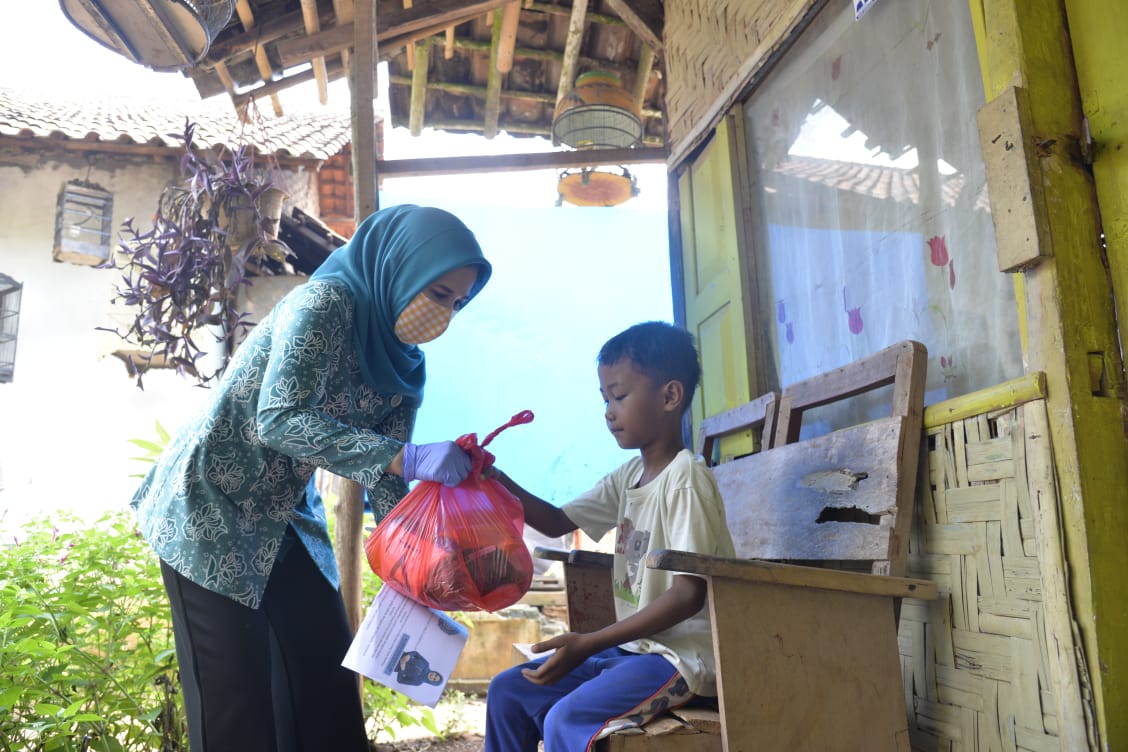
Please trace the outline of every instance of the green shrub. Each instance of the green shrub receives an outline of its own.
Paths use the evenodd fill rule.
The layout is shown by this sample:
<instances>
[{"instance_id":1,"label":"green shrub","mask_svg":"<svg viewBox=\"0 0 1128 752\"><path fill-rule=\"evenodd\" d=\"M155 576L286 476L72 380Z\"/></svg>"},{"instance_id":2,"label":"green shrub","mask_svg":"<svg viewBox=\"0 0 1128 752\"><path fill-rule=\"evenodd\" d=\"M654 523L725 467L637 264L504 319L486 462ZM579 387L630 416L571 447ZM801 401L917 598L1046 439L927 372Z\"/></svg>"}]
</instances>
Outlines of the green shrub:
<instances>
[{"instance_id":1,"label":"green shrub","mask_svg":"<svg viewBox=\"0 0 1128 752\"><path fill-rule=\"evenodd\" d=\"M135 532L131 514L122 511L89 526L67 515L33 521L0 547L0 701L0 750L106 750L158 750L165 752L187 749L168 606L155 556Z\"/></svg>"},{"instance_id":2,"label":"green shrub","mask_svg":"<svg viewBox=\"0 0 1128 752\"><path fill-rule=\"evenodd\" d=\"M135 531L132 513L122 510L89 526L66 514L31 522L0 546L0 698L0 752L138 751L186 752L188 747L167 597L162 585L157 558ZM419 725L441 736L432 711L373 681L365 680L363 694L370 730L377 739L395 738L395 730ZM365 578L365 605L371 603L380 581L369 572Z\"/></svg>"}]
</instances>

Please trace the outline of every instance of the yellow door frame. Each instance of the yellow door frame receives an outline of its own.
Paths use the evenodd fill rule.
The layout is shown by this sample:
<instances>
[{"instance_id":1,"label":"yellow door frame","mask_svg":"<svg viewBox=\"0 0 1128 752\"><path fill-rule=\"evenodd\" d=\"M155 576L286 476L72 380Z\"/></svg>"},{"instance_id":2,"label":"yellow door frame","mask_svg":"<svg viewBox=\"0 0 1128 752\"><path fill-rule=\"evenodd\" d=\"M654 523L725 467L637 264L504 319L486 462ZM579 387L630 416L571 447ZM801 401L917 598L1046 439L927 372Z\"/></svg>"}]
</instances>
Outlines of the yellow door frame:
<instances>
[{"instance_id":1,"label":"yellow door frame","mask_svg":"<svg viewBox=\"0 0 1128 752\"><path fill-rule=\"evenodd\" d=\"M1125 25L1122 0L970 0L987 100L989 104L1020 86L1028 111L1021 144L1036 157L1031 178L1045 199L1034 209L1049 251L1018 272L1016 280L1026 368L1046 373L1051 434L1060 493L1073 609L1082 639L1095 702L1100 749L1128 749L1128 547L1128 440L1126 433L1125 380L1117 327L1115 292L1127 290L1123 259L1106 261L1101 245L1100 201L1106 217L1116 216L1115 243L1122 254L1127 233L1125 154L1107 155L1102 165L1100 143L1092 170L1088 163L1089 147L1078 73L1093 77L1094 66L1114 62L1107 76L1121 76ZM1111 93L1122 104L1126 98L1124 81L1115 81ZM1120 104L1120 128L1128 128L1128 107ZM1095 27L1120 25L1120 36ZM1075 70L1074 53L1085 67ZM992 193L1007 186L989 185Z\"/></svg>"}]
</instances>

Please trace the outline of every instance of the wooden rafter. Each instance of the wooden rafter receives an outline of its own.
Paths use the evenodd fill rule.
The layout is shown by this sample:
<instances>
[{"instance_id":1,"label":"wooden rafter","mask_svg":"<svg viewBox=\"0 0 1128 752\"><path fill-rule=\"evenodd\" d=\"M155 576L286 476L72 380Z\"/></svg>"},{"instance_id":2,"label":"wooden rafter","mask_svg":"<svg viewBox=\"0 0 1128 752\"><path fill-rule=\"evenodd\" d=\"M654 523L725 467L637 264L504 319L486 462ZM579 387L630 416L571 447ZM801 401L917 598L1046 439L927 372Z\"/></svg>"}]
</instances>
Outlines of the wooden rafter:
<instances>
[{"instance_id":1,"label":"wooden rafter","mask_svg":"<svg viewBox=\"0 0 1128 752\"><path fill-rule=\"evenodd\" d=\"M376 164L383 178L429 176L479 172L505 172L631 164L664 163L666 158L666 150L660 146L628 149L576 150L521 154L382 160Z\"/></svg>"},{"instance_id":2,"label":"wooden rafter","mask_svg":"<svg viewBox=\"0 0 1128 752\"><path fill-rule=\"evenodd\" d=\"M642 41L649 47L655 50L662 47L662 43L664 20L664 9L660 0L606 0L607 4Z\"/></svg>"}]
</instances>

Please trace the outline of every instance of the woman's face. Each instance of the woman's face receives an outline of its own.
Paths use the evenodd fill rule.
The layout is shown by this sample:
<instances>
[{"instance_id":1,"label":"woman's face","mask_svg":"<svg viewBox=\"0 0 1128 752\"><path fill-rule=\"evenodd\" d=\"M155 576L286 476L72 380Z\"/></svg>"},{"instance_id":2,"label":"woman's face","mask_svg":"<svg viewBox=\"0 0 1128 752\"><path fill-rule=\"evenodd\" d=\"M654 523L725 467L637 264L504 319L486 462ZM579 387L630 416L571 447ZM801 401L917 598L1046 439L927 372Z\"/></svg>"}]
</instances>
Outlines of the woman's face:
<instances>
[{"instance_id":1,"label":"woman's face","mask_svg":"<svg viewBox=\"0 0 1128 752\"><path fill-rule=\"evenodd\" d=\"M460 310L469 298L477 279L478 269L474 266L464 266L451 271L438 278L424 288L405 308L398 316L393 332L402 343L409 345L419 345L434 340L446 330L454 313Z\"/></svg>"},{"instance_id":2,"label":"woman's face","mask_svg":"<svg viewBox=\"0 0 1128 752\"><path fill-rule=\"evenodd\" d=\"M467 265L453 270L443 275L424 288L424 292L429 299L454 312L459 311L469 298L472 290L478 279L478 267L471 265Z\"/></svg>"}]
</instances>

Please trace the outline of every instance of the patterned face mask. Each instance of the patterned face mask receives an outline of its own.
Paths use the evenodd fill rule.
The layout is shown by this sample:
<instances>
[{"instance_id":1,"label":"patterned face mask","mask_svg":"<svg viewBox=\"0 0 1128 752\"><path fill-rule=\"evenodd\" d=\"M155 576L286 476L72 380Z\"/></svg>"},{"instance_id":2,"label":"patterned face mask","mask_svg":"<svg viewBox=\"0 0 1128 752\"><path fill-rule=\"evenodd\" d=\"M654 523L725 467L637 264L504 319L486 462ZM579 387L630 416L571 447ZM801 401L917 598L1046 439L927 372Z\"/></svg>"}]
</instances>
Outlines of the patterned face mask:
<instances>
[{"instance_id":1,"label":"patterned face mask","mask_svg":"<svg viewBox=\"0 0 1128 752\"><path fill-rule=\"evenodd\" d=\"M397 319L394 329L395 334L404 344L417 345L432 341L438 337L447 329L454 313L452 309L439 304L429 298L424 292L420 292L407 306Z\"/></svg>"}]
</instances>

